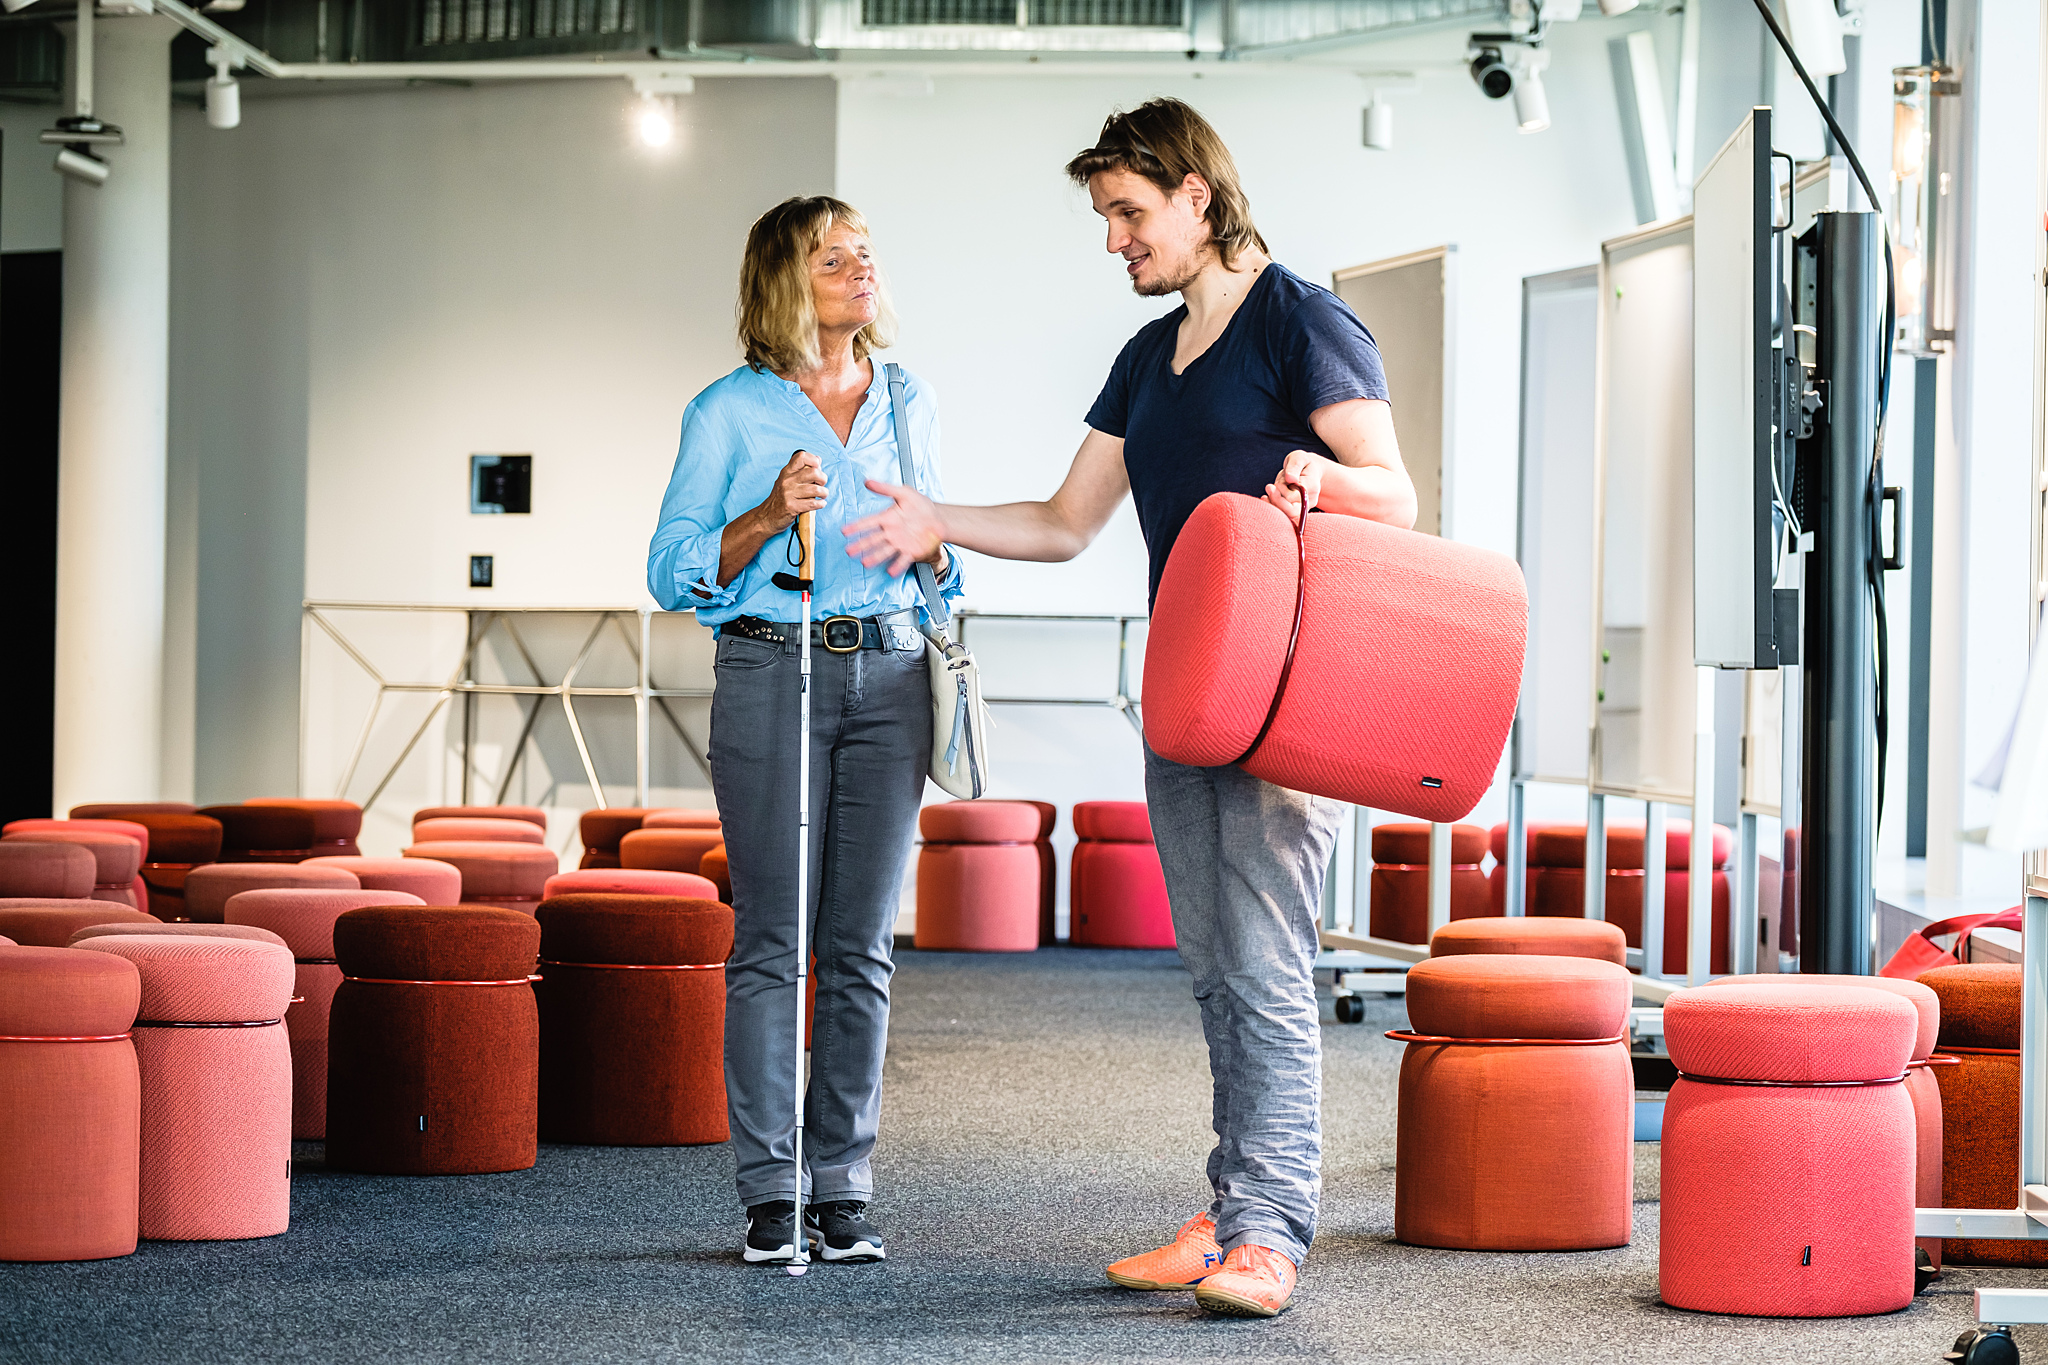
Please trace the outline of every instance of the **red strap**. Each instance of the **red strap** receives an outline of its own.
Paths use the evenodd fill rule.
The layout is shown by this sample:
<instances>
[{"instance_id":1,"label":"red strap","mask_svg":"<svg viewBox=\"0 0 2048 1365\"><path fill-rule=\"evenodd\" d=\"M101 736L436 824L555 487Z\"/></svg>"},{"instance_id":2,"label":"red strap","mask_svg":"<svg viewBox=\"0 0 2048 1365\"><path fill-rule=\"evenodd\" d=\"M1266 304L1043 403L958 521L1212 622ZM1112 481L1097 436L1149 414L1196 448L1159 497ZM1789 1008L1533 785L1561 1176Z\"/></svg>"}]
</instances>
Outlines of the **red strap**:
<instances>
[{"instance_id":1,"label":"red strap","mask_svg":"<svg viewBox=\"0 0 2048 1365\"><path fill-rule=\"evenodd\" d=\"M512 986L527 985L542 978L536 974L516 979L504 980L475 980L471 981L388 979L344 976L344 982L355 982L365 984L412 984L436 986Z\"/></svg>"},{"instance_id":2,"label":"red strap","mask_svg":"<svg viewBox=\"0 0 2048 1365\"><path fill-rule=\"evenodd\" d=\"M1625 1042L1625 1035L1592 1039L1469 1038L1423 1035L1394 1029L1383 1036L1399 1041L1426 1044L1531 1046L1597 1046Z\"/></svg>"},{"instance_id":3,"label":"red strap","mask_svg":"<svg viewBox=\"0 0 2048 1365\"><path fill-rule=\"evenodd\" d=\"M1310 511L1303 491L1299 516L1290 518L1297 537L1298 557L1297 593L1289 639L1282 667L1268 711L1259 730L1246 750L1232 761L1232 765L1241 765L1251 759L1261 747L1273 725L1283 700L1292 671L1304 616L1306 572L1305 519Z\"/></svg>"},{"instance_id":4,"label":"red strap","mask_svg":"<svg viewBox=\"0 0 2048 1365\"><path fill-rule=\"evenodd\" d=\"M547 966L609 970L679 971L697 971L724 970L726 963L686 964L624 964L569 962L542 959L538 964Z\"/></svg>"},{"instance_id":5,"label":"red strap","mask_svg":"<svg viewBox=\"0 0 2048 1365\"><path fill-rule=\"evenodd\" d=\"M43 1042L66 1042L71 1043L109 1041L117 1041L131 1038L131 1034L127 1032L111 1035L0 1035L0 1042L26 1041Z\"/></svg>"},{"instance_id":6,"label":"red strap","mask_svg":"<svg viewBox=\"0 0 2048 1365\"><path fill-rule=\"evenodd\" d=\"M2023 1053L2018 1049L1958 1047L1954 1046L1944 1046L1941 1050L1945 1053L1972 1055L2020 1057Z\"/></svg>"}]
</instances>

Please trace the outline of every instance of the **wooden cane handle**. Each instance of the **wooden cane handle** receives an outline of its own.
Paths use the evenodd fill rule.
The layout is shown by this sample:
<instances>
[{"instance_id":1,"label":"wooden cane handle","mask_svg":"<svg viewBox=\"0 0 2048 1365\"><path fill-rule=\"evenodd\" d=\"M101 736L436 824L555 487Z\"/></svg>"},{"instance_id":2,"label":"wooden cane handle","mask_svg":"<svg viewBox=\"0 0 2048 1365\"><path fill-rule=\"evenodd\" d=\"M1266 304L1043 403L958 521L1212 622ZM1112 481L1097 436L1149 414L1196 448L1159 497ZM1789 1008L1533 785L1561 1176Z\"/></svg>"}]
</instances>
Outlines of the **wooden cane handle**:
<instances>
[{"instance_id":1,"label":"wooden cane handle","mask_svg":"<svg viewBox=\"0 0 2048 1365\"><path fill-rule=\"evenodd\" d=\"M804 512L797 517L796 525L801 563L795 572L798 578L809 581L814 579L814 562L815 512Z\"/></svg>"}]
</instances>

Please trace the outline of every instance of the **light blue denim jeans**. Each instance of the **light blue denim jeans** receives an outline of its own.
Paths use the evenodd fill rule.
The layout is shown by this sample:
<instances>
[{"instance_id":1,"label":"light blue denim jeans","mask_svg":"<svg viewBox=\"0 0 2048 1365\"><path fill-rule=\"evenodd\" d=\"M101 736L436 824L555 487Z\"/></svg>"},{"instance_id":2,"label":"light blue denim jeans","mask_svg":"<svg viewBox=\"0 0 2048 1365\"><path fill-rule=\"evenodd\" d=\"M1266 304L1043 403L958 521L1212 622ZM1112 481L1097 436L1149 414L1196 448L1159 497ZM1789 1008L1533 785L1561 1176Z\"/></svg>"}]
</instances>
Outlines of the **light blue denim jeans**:
<instances>
[{"instance_id":1,"label":"light blue denim jeans","mask_svg":"<svg viewBox=\"0 0 2048 1365\"><path fill-rule=\"evenodd\" d=\"M1345 805L1275 786L1232 766L1192 767L1162 758L1146 747L1148 809L1167 887L1179 953L1191 974L1211 1060L1215 1144L1207 1163L1218 1242L1226 1251L1245 1242L1275 1249L1300 1264L1313 1240L1321 1190L1320 1021L1313 977L1323 884Z\"/></svg>"}]
</instances>

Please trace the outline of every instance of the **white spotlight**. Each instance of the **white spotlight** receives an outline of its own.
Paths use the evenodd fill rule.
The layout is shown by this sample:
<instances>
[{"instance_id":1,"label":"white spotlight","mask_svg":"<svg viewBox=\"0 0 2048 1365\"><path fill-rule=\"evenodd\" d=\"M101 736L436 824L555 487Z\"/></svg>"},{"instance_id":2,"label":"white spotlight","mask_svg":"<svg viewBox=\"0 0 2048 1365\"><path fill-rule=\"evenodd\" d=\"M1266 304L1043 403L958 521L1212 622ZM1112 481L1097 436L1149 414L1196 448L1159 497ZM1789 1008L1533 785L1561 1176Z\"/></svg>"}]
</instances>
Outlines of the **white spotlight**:
<instances>
[{"instance_id":1,"label":"white spotlight","mask_svg":"<svg viewBox=\"0 0 2048 1365\"><path fill-rule=\"evenodd\" d=\"M1518 131L1525 134L1545 131L1550 125L1547 96L1540 74L1547 65L1547 52L1534 52L1519 66L1513 92L1513 99Z\"/></svg>"},{"instance_id":2,"label":"white spotlight","mask_svg":"<svg viewBox=\"0 0 2048 1365\"><path fill-rule=\"evenodd\" d=\"M64 146L57 154L54 168L61 174L93 186L103 185L109 177L110 169L108 163L87 152Z\"/></svg>"},{"instance_id":3,"label":"white spotlight","mask_svg":"<svg viewBox=\"0 0 2048 1365\"><path fill-rule=\"evenodd\" d=\"M1637 7L1639 0L1599 0L1599 8L1604 16L1612 17L1631 11Z\"/></svg>"},{"instance_id":4,"label":"white spotlight","mask_svg":"<svg viewBox=\"0 0 2048 1365\"><path fill-rule=\"evenodd\" d=\"M673 140L675 133L675 112L673 100L665 96L647 96L641 100L632 120L641 144L650 148L663 148Z\"/></svg>"},{"instance_id":5,"label":"white spotlight","mask_svg":"<svg viewBox=\"0 0 2048 1365\"><path fill-rule=\"evenodd\" d=\"M1383 103L1376 94L1364 110L1363 142L1367 148L1375 150L1392 150L1394 135L1394 111L1390 105Z\"/></svg>"},{"instance_id":6,"label":"white spotlight","mask_svg":"<svg viewBox=\"0 0 2048 1365\"><path fill-rule=\"evenodd\" d=\"M239 84L231 73L236 62L223 48L215 47L208 52L215 74L205 85L205 104L207 120L210 126L219 129L232 129L240 124Z\"/></svg>"}]
</instances>

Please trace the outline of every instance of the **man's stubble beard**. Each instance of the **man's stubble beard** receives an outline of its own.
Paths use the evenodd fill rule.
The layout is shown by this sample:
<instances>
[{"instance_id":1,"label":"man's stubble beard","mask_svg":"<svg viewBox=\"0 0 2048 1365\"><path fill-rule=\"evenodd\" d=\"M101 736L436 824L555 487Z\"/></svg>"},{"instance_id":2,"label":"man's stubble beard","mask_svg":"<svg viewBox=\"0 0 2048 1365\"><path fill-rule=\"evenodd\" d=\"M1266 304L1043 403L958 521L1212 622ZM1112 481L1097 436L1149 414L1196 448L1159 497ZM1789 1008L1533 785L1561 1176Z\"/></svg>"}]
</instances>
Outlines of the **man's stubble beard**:
<instances>
[{"instance_id":1,"label":"man's stubble beard","mask_svg":"<svg viewBox=\"0 0 2048 1365\"><path fill-rule=\"evenodd\" d=\"M1141 297L1159 297L1181 292L1191 285L1215 254L1214 248L1193 252L1193 258L1178 276L1170 279L1163 276L1156 282L1148 284L1133 280L1133 292Z\"/></svg>"}]
</instances>

